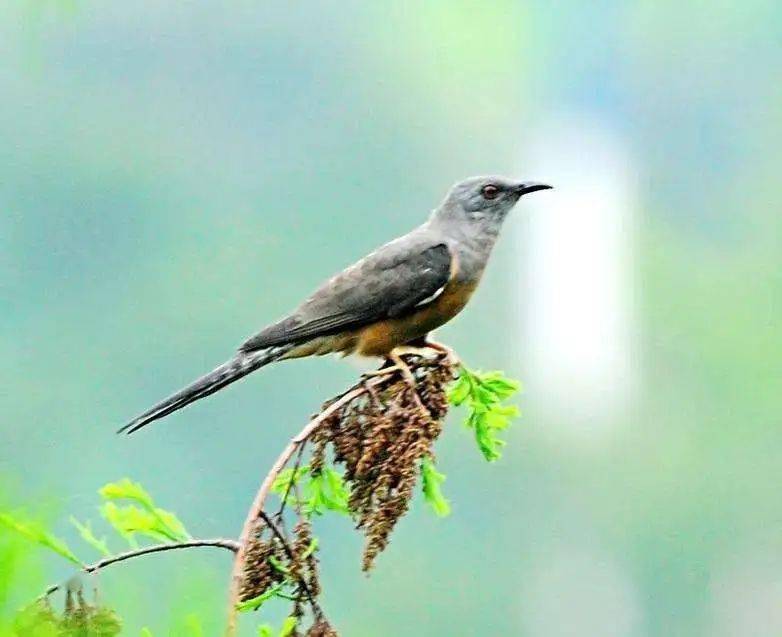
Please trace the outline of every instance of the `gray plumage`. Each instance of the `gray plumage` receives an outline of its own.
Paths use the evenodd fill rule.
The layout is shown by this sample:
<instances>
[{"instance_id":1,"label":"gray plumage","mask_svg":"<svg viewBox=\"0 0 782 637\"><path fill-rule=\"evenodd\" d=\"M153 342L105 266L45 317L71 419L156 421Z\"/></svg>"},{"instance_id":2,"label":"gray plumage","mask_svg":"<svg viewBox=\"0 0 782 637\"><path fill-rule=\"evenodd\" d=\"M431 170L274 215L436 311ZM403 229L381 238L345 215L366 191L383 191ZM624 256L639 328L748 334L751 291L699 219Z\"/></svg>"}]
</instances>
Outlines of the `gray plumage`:
<instances>
[{"instance_id":1,"label":"gray plumage","mask_svg":"<svg viewBox=\"0 0 782 637\"><path fill-rule=\"evenodd\" d=\"M409 233L388 243L327 281L289 315L265 328L244 342L232 359L129 422L119 431L130 433L226 386L267 364L281 359L328 352L387 354L385 350L424 338L433 329L446 322L461 309L480 279L505 217L521 196L551 186L531 182L521 183L499 177L475 177L456 184L426 222Z\"/></svg>"}]
</instances>

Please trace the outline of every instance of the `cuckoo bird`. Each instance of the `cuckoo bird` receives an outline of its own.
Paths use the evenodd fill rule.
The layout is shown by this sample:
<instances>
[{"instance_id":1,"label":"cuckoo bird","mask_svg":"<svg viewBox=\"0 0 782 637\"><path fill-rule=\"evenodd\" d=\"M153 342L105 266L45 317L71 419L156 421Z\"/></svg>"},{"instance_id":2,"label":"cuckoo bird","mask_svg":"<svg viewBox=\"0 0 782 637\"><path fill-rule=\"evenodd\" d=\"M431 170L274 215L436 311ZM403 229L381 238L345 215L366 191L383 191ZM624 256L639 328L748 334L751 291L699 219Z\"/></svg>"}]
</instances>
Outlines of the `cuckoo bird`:
<instances>
[{"instance_id":1,"label":"cuckoo bird","mask_svg":"<svg viewBox=\"0 0 782 637\"><path fill-rule=\"evenodd\" d=\"M447 322L463 309L479 282L506 215L523 195L552 187L539 182L521 182L501 177L475 177L455 184L427 221L407 234L386 244L327 281L289 315L268 326L244 342L230 360L135 418L119 430L129 433L209 395L272 362L308 356L335 353L381 357L404 372L406 368L399 355L410 348L428 347L444 350L443 346L427 340L429 333Z\"/></svg>"}]
</instances>

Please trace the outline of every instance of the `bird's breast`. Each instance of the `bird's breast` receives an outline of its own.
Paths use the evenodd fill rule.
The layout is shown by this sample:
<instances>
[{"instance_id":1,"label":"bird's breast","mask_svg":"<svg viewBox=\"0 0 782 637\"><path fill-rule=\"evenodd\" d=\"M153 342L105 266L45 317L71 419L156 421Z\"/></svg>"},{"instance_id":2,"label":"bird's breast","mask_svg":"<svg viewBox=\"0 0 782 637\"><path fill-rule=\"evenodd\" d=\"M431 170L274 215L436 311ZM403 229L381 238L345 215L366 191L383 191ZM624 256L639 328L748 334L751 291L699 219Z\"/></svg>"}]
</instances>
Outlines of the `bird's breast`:
<instances>
[{"instance_id":1,"label":"bird's breast","mask_svg":"<svg viewBox=\"0 0 782 637\"><path fill-rule=\"evenodd\" d=\"M396 347L424 337L430 332L446 323L460 312L469 300L476 287L476 283L467 283L452 279L439 296L407 315L391 319L385 319L361 328L358 332L355 342L355 353L367 356L385 356Z\"/></svg>"}]
</instances>

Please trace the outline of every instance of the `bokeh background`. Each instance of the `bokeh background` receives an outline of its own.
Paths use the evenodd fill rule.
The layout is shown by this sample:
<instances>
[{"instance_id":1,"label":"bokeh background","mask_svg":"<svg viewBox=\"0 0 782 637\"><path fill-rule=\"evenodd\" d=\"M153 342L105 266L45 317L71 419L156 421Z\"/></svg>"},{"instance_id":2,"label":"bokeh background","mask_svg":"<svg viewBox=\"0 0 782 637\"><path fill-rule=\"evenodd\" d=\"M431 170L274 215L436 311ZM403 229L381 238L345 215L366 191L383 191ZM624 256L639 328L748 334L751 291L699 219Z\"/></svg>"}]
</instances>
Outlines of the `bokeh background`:
<instances>
[{"instance_id":1,"label":"bokeh background","mask_svg":"<svg viewBox=\"0 0 782 637\"><path fill-rule=\"evenodd\" d=\"M4 502L43 514L63 537L74 539L66 515L97 519L95 489L126 474L144 484L199 536L236 535L259 479L290 435L324 399L355 379L357 365L326 358L277 366L128 439L112 432L130 416L224 359L245 336L284 313L328 275L423 220L451 183L469 175L495 172L552 182L557 190L532 196L514 210L478 296L461 317L439 333L472 367L501 368L524 382L523 412L500 463L486 465L455 415L437 448L454 514L441 521L420 505L404 520L370 580L359 573L360 540L343 519L321 522L326 609L346 636L453 636L758 637L782 635L782 324L782 220L779 191L782 127L782 8L769 0L730 1L468 2L97 2L93 0L6 0L0 6L0 460ZM142 560L103 573L102 593L126 619L130 636L146 624L161 634L180 634L170 618L196 612L215 636L222 620L229 556L193 552ZM52 555L27 557L15 592L0 604L6 613L70 571Z\"/></svg>"}]
</instances>

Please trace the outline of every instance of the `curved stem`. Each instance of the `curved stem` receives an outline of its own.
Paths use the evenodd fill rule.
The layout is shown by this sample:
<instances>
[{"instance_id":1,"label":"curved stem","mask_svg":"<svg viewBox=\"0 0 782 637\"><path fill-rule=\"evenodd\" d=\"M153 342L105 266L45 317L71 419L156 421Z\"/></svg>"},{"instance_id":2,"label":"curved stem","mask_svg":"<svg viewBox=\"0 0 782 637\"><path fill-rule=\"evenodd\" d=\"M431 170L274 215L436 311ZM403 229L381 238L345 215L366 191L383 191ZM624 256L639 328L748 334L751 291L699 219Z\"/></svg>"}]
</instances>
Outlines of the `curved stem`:
<instances>
[{"instance_id":1,"label":"curved stem","mask_svg":"<svg viewBox=\"0 0 782 637\"><path fill-rule=\"evenodd\" d=\"M379 378L356 385L330 404L304 427L288 444L277 459L269 472L265 477L248 512L239 540L239 547L236 553L231 578L229 598L228 619L226 633L229 637L236 634L237 624L237 608L243 575L246 550L257 520L260 518L267 498L275 479L284 468L294 454L323 423L340 408L359 397L368 391L367 385L381 383L385 379Z\"/></svg>"},{"instance_id":2,"label":"curved stem","mask_svg":"<svg viewBox=\"0 0 782 637\"><path fill-rule=\"evenodd\" d=\"M291 548L285 537L276 525L262 509L259 514L273 534L281 543L283 548L291 562L295 561L295 557ZM312 593L304 577L300 575L298 582L308 599L312 608L315 617L319 619L323 617L323 613L322 609Z\"/></svg>"},{"instance_id":3,"label":"curved stem","mask_svg":"<svg viewBox=\"0 0 782 637\"><path fill-rule=\"evenodd\" d=\"M184 549L203 547L215 547L227 549L235 553L239 552L240 544L234 540L218 538L219 539L192 540L174 543L155 545L133 550L107 557L93 564L86 566L80 571L89 574L95 572L113 564L132 559L149 554ZM40 598L47 597L62 588L65 584L58 584L49 587Z\"/></svg>"}]
</instances>

